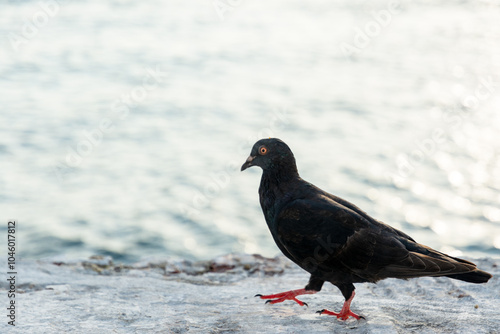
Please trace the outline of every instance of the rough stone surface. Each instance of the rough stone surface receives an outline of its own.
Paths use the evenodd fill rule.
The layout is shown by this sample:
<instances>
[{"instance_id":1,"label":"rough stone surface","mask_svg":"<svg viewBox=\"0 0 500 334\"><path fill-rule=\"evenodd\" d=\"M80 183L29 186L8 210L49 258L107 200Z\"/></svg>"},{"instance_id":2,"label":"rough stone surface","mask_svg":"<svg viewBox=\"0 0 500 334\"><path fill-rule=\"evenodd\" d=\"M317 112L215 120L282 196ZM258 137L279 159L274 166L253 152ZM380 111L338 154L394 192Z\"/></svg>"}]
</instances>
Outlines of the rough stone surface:
<instances>
[{"instance_id":1,"label":"rough stone surface","mask_svg":"<svg viewBox=\"0 0 500 334\"><path fill-rule=\"evenodd\" d=\"M232 254L210 261L193 262L184 260L158 259L147 259L132 265L114 264L111 258L95 257L83 260L54 259L39 261L21 261L18 266L17 311L16 327L8 326L5 315L0 327L0 333L231 333L481 333L500 333L500 306L499 259L474 259L478 266L494 275L488 284L478 285L445 278L424 278L405 280L388 279L375 284L357 284L356 297L352 305L353 311L366 317L366 320L341 322L334 317L316 314L315 311L325 308L336 311L340 310L343 300L337 288L327 283L319 294L298 297L310 306L302 307L291 301L271 306L253 295L273 293L304 287L309 275L282 257L267 259L257 255ZM0 285L5 306L7 282L3 279Z\"/></svg>"}]
</instances>

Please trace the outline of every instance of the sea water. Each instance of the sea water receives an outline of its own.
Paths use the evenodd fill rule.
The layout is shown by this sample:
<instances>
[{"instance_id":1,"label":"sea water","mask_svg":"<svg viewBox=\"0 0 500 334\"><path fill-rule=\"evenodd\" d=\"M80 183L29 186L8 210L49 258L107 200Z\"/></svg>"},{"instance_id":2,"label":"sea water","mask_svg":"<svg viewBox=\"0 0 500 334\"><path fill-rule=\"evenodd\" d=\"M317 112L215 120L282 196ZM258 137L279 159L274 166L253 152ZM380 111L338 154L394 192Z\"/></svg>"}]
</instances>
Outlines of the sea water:
<instances>
[{"instance_id":1,"label":"sea water","mask_svg":"<svg viewBox=\"0 0 500 334\"><path fill-rule=\"evenodd\" d=\"M296 157L301 176L325 190L349 200L373 216L413 236L417 241L457 256L500 256L500 7L496 1L295 1L158 1L94 0L82 1L42 0L2 2L0 13L0 216L5 227L9 219L17 219L18 253L23 257L111 255L119 261L133 261L146 256L175 256L193 259L205 259L230 252L260 253L269 257L279 253L268 231L258 202L259 168L238 172L256 139L276 136L289 144Z\"/></svg>"}]
</instances>

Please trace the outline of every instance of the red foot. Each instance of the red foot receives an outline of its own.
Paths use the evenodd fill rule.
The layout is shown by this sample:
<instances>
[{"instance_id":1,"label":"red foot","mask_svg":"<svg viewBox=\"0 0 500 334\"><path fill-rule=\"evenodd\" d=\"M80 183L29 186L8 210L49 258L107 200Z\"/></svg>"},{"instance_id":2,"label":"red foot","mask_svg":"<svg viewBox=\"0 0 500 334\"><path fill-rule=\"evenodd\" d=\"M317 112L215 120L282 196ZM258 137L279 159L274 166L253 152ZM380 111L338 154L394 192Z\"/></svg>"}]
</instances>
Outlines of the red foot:
<instances>
[{"instance_id":1,"label":"red foot","mask_svg":"<svg viewBox=\"0 0 500 334\"><path fill-rule=\"evenodd\" d=\"M346 311L348 312L342 312L337 313L324 309L320 311L317 311L317 313L322 314L331 315L335 316L339 319L344 320L346 320L351 316L359 320L362 318L364 319L364 317L358 315L349 310Z\"/></svg>"},{"instance_id":2,"label":"red foot","mask_svg":"<svg viewBox=\"0 0 500 334\"><path fill-rule=\"evenodd\" d=\"M317 311L317 313L322 314L332 315L337 317L338 319L342 320L346 320L351 316L358 320L362 318L364 319L365 318L354 313L350 310L350 305L353 299L355 294L353 290L351 297L347 300L345 302L343 306L341 311L338 313L326 310L326 309L320 310L322 311Z\"/></svg>"},{"instance_id":3,"label":"red foot","mask_svg":"<svg viewBox=\"0 0 500 334\"><path fill-rule=\"evenodd\" d=\"M317 292L317 291L312 290L298 289L271 295L262 295L258 294L254 296L256 297L260 297L262 299L268 299L265 304L269 303L272 304L280 303L286 300L292 300L296 302L301 306L308 306L307 303L301 301L295 298L296 296L306 294L313 294ZM273 299L275 300L270 300Z\"/></svg>"}]
</instances>

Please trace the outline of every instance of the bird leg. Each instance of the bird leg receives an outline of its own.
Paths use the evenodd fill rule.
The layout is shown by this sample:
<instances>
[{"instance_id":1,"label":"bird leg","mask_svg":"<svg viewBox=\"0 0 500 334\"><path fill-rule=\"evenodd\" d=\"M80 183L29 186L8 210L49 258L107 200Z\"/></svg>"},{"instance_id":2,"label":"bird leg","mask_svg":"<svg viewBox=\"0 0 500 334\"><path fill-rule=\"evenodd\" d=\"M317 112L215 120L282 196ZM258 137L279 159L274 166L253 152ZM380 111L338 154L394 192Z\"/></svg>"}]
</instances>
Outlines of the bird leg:
<instances>
[{"instance_id":1,"label":"bird leg","mask_svg":"<svg viewBox=\"0 0 500 334\"><path fill-rule=\"evenodd\" d=\"M315 313L330 315L336 316L337 318L342 320L346 320L351 316L358 320L360 320L360 318L365 318L362 316L360 316L354 313L350 310L350 305L355 295L354 291L353 291L350 298L345 301L343 306L340 312L338 313L326 310L326 309L320 310L322 311L318 311Z\"/></svg>"},{"instance_id":2,"label":"bird leg","mask_svg":"<svg viewBox=\"0 0 500 334\"><path fill-rule=\"evenodd\" d=\"M308 304L297 299L295 297L299 295L308 294L313 294L318 292L314 290L298 289L297 290L293 290L271 295L263 295L259 294L255 295L255 297L259 297L262 299L267 299L266 304L268 303L273 304L280 303L286 300L292 300L296 302L301 306L308 306Z\"/></svg>"}]
</instances>

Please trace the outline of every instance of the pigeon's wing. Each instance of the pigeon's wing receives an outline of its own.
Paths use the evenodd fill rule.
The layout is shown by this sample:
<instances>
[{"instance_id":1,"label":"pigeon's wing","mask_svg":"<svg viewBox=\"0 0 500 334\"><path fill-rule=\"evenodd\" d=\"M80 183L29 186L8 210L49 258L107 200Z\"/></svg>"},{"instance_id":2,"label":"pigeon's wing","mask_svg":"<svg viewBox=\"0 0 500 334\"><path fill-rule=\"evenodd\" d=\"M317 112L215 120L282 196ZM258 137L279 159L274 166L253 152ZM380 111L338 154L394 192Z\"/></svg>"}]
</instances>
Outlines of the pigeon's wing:
<instances>
[{"instance_id":1,"label":"pigeon's wing","mask_svg":"<svg viewBox=\"0 0 500 334\"><path fill-rule=\"evenodd\" d=\"M313 269L323 272L330 272L337 270L359 277L361 281L375 281L389 277L406 278L424 276L438 276L468 272L475 269L474 265L469 262L452 258L417 243L403 233L387 225L367 219L356 212L332 200L301 199L293 201L281 210L276 220L276 240L282 248L286 249L287 256L300 266L309 271Z\"/></svg>"},{"instance_id":2,"label":"pigeon's wing","mask_svg":"<svg viewBox=\"0 0 500 334\"><path fill-rule=\"evenodd\" d=\"M399 236L409 240L414 241L411 237L403 232L398 230L375 219L362 210L357 206L350 202L342 198L326 192L319 188L309 183L310 187L312 187L318 193L320 193L334 202L339 204L344 207L349 209L355 212L362 217L378 226L382 227L382 229L390 231L395 234Z\"/></svg>"},{"instance_id":3,"label":"pigeon's wing","mask_svg":"<svg viewBox=\"0 0 500 334\"><path fill-rule=\"evenodd\" d=\"M426 276L447 276L451 274L461 274L470 272L477 269L476 265L471 262L461 259L449 256L443 253L437 251L429 247L401 237L392 237L383 232L380 238L382 241L375 251L385 246L386 240L390 240L393 244L407 252L405 256L401 257L398 261L394 261L387 263L376 261L374 263L379 266L378 276L381 278L391 277L400 278L408 278Z\"/></svg>"},{"instance_id":4,"label":"pigeon's wing","mask_svg":"<svg viewBox=\"0 0 500 334\"><path fill-rule=\"evenodd\" d=\"M272 231L279 248L285 249L284 253L297 264L308 271L312 268L322 271L330 271L346 265L341 260L345 248L350 245L353 237L362 230L369 230L370 222L355 212L334 201L324 198L319 200L313 199L298 199L291 202L281 210L276 218L275 231ZM368 239L365 247L368 253L354 247L350 249L351 261L362 263L369 263L372 245Z\"/></svg>"}]
</instances>

